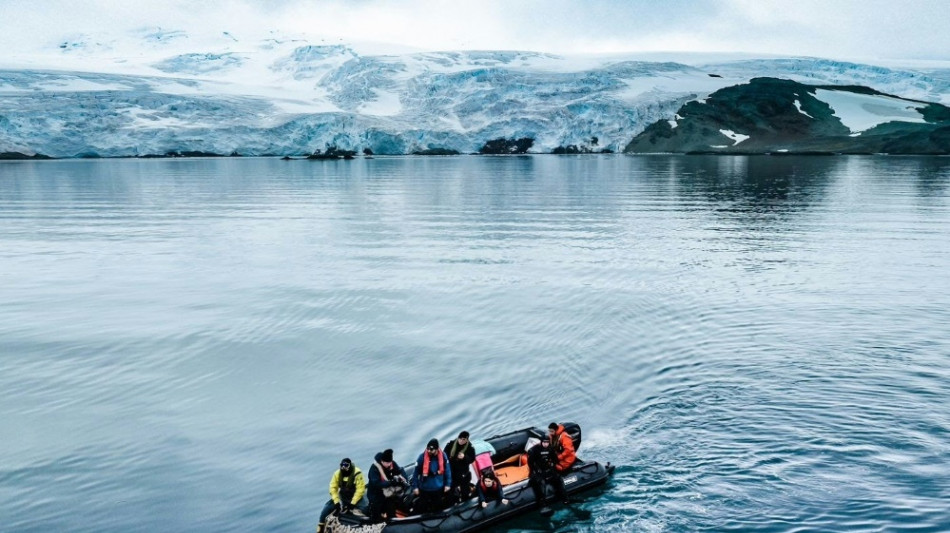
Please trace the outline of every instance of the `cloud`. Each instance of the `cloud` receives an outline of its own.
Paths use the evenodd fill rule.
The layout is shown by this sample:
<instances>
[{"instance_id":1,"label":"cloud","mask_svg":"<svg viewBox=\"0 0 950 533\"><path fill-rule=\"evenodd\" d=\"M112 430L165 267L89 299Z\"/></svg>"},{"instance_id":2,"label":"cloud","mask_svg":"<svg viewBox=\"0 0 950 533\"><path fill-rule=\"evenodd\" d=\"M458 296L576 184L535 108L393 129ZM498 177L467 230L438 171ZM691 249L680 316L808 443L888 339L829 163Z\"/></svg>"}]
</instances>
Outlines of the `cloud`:
<instances>
[{"instance_id":1,"label":"cloud","mask_svg":"<svg viewBox=\"0 0 950 533\"><path fill-rule=\"evenodd\" d=\"M777 53L825 56L846 56L857 57L950 59L947 52L950 48L950 34L942 29L946 20L950 19L950 3L938 0L915 0L900 2L881 0L797 0L793 2L774 0L736 0L724 4L718 18L721 32L712 34L719 38L733 39L743 50L754 51L758 48Z\"/></svg>"},{"instance_id":2,"label":"cloud","mask_svg":"<svg viewBox=\"0 0 950 533\"><path fill-rule=\"evenodd\" d=\"M421 49L517 49L569 53L649 51L726 51L834 57L950 59L950 34L943 27L950 18L950 3L942 0L889 1L877 0L712 0L701 2L682 0L576 0L460 0L448 1L426 0L265 0L151 1L89 0L82 2L59 0L34 1L0 0L0 43L9 49L57 40L70 33L94 34L150 27L180 29L193 34L225 31L257 37L273 30L348 42L388 42Z\"/></svg>"}]
</instances>

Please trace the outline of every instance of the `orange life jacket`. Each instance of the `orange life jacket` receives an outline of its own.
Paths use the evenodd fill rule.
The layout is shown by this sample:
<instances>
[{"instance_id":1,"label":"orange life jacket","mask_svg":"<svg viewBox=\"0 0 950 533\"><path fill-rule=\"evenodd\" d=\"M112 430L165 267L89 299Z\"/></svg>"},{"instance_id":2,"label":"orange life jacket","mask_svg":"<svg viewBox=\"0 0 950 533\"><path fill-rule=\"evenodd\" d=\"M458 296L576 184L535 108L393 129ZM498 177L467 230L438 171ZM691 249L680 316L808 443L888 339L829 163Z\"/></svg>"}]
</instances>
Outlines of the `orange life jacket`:
<instances>
[{"instance_id":1,"label":"orange life jacket","mask_svg":"<svg viewBox=\"0 0 950 533\"><path fill-rule=\"evenodd\" d=\"M430 454L428 452L424 453L423 464L422 476L424 477L430 475ZM444 453L440 450L438 452L438 458L439 468L437 472L436 471L437 475L443 475L445 471L444 457Z\"/></svg>"},{"instance_id":2,"label":"orange life jacket","mask_svg":"<svg viewBox=\"0 0 950 533\"><path fill-rule=\"evenodd\" d=\"M482 478L479 483L484 494L488 495L489 491L497 492L499 490L500 484L499 480L493 477L493 485L490 490L485 484L485 477Z\"/></svg>"},{"instance_id":3,"label":"orange life jacket","mask_svg":"<svg viewBox=\"0 0 950 533\"><path fill-rule=\"evenodd\" d=\"M551 439L552 448L557 458L556 470L560 471L564 471L571 467L576 459L575 449L571 437L566 433L563 425L559 425L555 434Z\"/></svg>"}]
</instances>

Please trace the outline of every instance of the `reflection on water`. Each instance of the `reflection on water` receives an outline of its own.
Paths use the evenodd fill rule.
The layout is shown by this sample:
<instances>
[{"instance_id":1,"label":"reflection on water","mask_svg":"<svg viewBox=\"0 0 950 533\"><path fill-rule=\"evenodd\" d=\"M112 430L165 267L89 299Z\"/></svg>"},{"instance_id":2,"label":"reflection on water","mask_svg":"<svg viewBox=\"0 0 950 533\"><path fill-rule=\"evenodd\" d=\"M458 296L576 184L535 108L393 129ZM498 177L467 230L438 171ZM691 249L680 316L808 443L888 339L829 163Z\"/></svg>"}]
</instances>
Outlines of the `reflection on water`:
<instances>
[{"instance_id":1,"label":"reflection on water","mask_svg":"<svg viewBox=\"0 0 950 533\"><path fill-rule=\"evenodd\" d=\"M0 164L0 510L6 531L302 531L314 526L332 469L345 454L365 469L374 452L392 446L401 462L411 461L431 435L445 439L463 427L482 435L558 420L576 420L586 428L581 455L620 465L614 483L582 504L592 518L561 511L549 523L531 514L498 531L882 530L906 527L937 531L950 522L948 511L950 430L948 369L950 302L950 158L844 157L547 157L380 158L347 162L282 161L267 159L21 162Z\"/></svg>"}]
</instances>

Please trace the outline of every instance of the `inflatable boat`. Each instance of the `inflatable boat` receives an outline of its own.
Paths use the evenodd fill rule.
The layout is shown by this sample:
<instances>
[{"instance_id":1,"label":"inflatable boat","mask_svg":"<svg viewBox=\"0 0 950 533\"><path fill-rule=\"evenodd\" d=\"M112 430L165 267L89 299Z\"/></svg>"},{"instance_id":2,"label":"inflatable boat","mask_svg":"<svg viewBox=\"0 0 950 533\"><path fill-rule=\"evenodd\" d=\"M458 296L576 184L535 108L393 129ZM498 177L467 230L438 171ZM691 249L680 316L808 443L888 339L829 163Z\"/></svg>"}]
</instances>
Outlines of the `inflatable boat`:
<instances>
[{"instance_id":1,"label":"inflatable boat","mask_svg":"<svg viewBox=\"0 0 950 533\"><path fill-rule=\"evenodd\" d=\"M493 502L483 509L476 497L449 507L440 512L392 518L384 524L370 524L367 518L348 514L341 517L327 530L336 533L382 531L386 533L465 533L479 531L522 514L538 509L534 493L529 484L529 470L524 459L527 449L536 442L547 437L547 431L539 428L528 428L486 439L492 449L491 460L495 474L500 481L509 504L503 505ZM579 456L573 466L562 474L566 492L570 496L605 484L614 471L614 466L593 461L584 461ZM574 443L575 450L580 448L582 437L580 425L567 422L563 427ZM546 489L545 504L555 501L554 489L550 485ZM410 477L416 465L407 465L406 470Z\"/></svg>"}]
</instances>

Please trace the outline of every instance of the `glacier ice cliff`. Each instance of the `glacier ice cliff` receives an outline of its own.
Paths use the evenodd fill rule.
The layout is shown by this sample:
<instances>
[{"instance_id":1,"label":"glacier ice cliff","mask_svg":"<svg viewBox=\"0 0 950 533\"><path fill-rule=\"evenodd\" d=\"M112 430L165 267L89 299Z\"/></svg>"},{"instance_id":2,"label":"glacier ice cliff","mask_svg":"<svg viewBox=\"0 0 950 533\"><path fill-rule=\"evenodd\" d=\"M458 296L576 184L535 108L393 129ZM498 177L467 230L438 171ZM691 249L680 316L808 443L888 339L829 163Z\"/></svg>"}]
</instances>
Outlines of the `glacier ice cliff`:
<instances>
[{"instance_id":1,"label":"glacier ice cliff","mask_svg":"<svg viewBox=\"0 0 950 533\"><path fill-rule=\"evenodd\" d=\"M330 147L383 154L458 152L475 153L492 139L534 139L530 152L548 153L565 146L594 147L598 150L619 151L650 124L672 118L683 104L759 76L780 77L808 83L863 85L903 97L950 103L950 70L899 69L813 58L762 59L691 64L620 57L579 59L529 52L503 51L436 52L395 55L362 55L345 45L316 45L293 40L273 39L236 48L171 54L132 68L120 64L69 70L65 61L50 69L24 68L0 70L0 151L63 157L115 157L190 152L251 155L304 155ZM74 53L72 44L61 53Z\"/></svg>"}]
</instances>

